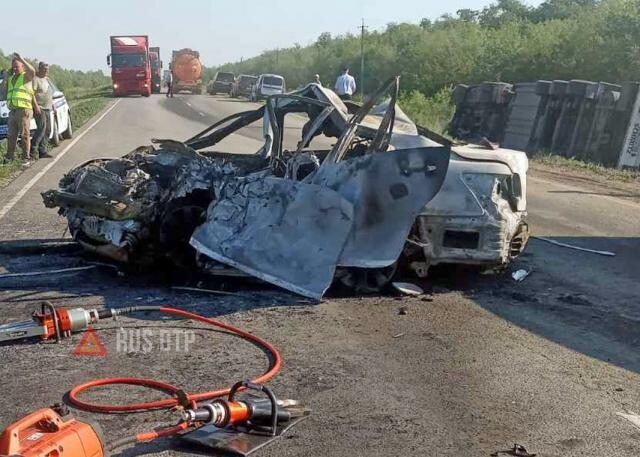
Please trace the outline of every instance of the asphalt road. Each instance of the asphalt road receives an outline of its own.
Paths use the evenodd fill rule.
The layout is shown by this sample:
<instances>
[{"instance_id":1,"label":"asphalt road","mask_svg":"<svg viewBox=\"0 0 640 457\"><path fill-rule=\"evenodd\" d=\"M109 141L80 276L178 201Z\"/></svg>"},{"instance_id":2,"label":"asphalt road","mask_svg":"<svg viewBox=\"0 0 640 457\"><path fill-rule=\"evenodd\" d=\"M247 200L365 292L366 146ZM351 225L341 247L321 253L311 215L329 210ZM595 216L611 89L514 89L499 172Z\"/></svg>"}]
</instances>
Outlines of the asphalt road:
<instances>
[{"instance_id":1,"label":"asphalt road","mask_svg":"<svg viewBox=\"0 0 640 457\"><path fill-rule=\"evenodd\" d=\"M523 283L514 283L509 273L487 276L459 269L440 270L425 286L431 293L423 298L333 296L316 305L277 290L230 281L210 286L238 291L236 295L223 297L175 292L167 286L190 283L191 277L120 275L102 268L79 274L0 280L0 306L2 321L26 318L38 302L46 297L58 304L82 306L169 303L223 319L270 339L281 351L285 360L282 372L271 384L282 396L302 399L314 409L312 416L293 430L290 437L257 454L267 456L427 455L484 456L519 443L540 456L637 456L640 430L615 413L640 410L640 205L604 187L593 190L576 182L533 171L528 190L530 221L534 234L589 248L616 252L613 258L559 247L534 239L513 268L533 269ZM145 316L98 325L99 335L107 350L107 357L72 356L80 335L57 345L0 346L2 390L0 427L34 409L54 403L75 384L100 376L126 375L158 378L191 391L208 390L260 372L266 365L262 352L234 338L187 323ZM83 136L61 156L39 162L0 192L0 272L28 271L86 264L76 252L7 254L13 240L59 238L65 233L64 221L42 205L39 193L54 187L68 169L90 158L122 155L154 137L184 139L225 116L250 107L248 103L220 97L179 95L171 101L162 96L122 99L98 122L75 133ZM118 345L118 329L196 329L197 339L190 351L130 351ZM125 416L83 415L99 420L110 437L117 438L175 421L170 414L159 412ZM250 127L218 148L241 153L258 149L260 130ZM163 440L124 451L125 455L155 454L188 455L172 440ZM131 389L113 389L91 394L98 401L125 402L150 394ZM287 141L296 140L293 127ZM66 141L57 153L70 146Z\"/></svg>"}]
</instances>

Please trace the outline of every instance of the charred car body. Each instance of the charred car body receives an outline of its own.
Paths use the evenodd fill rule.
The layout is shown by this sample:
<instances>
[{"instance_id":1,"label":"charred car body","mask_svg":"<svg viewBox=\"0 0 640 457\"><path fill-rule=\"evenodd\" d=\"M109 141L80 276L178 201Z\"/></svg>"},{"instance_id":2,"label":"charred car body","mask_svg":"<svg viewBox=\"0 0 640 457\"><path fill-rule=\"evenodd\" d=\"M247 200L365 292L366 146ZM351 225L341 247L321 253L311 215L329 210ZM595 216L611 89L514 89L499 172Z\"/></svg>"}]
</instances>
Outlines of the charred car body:
<instances>
[{"instance_id":1,"label":"charred car body","mask_svg":"<svg viewBox=\"0 0 640 457\"><path fill-rule=\"evenodd\" d=\"M396 106L399 78L391 79L361 107L347 106L331 91L314 84L294 93L271 96L263 107L229 116L185 142L152 139L155 146L141 147L118 159L96 159L73 169L61 180L60 189L43 193L46 207L58 207L68 221L72 236L87 249L123 262L151 264L163 259L182 265L191 265L213 274L248 274L309 297L320 298L334 279L362 291L376 290L390 281L400 264L423 276L431 265L439 263L472 263L492 267L504 265L524 248L527 236L525 195L527 162L525 154L509 150L488 151L470 146L453 146L445 139L415 124ZM209 149L231 134L261 119L264 142L256 154L235 154ZM309 117L295 151L283 148L285 118L292 113ZM337 139L332 148L313 148L319 135ZM391 94L385 102L374 104L386 94Z\"/></svg>"}]
</instances>

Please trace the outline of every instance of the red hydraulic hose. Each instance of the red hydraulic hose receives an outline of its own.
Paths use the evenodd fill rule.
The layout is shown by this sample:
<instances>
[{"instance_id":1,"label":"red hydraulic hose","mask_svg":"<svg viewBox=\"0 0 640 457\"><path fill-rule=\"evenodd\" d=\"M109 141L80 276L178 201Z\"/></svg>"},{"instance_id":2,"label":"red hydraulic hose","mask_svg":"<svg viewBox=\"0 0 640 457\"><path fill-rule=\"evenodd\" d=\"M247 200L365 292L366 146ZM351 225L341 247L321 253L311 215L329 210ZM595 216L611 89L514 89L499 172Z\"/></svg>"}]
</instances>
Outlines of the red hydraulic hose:
<instances>
[{"instance_id":1,"label":"red hydraulic hose","mask_svg":"<svg viewBox=\"0 0 640 457\"><path fill-rule=\"evenodd\" d=\"M96 387L110 385L120 384L142 386L165 392L174 396L178 394L179 388L169 384L151 379L127 377L105 378L97 379L75 386L69 393L69 401L79 409L93 412L106 413L135 412L169 408L178 405L178 399L174 397L155 401L120 405L96 404L80 400L78 397L81 393ZM281 367L282 359L277 349L267 341L246 331L214 319L202 316L186 311L169 307L146 307L147 310L154 310L202 322L226 330L243 338L266 350L271 356L269 369L260 376L251 381L258 384L266 382L277 374ZM135 441L147 441L159 437L177 433L187 428L187 424L182 423L161 431L138 434ZM229 395L230 387L199 393L188 394L188 400L193 403ZM137 311L133 307L130 311Z\"/></svg>"}]
</instances>

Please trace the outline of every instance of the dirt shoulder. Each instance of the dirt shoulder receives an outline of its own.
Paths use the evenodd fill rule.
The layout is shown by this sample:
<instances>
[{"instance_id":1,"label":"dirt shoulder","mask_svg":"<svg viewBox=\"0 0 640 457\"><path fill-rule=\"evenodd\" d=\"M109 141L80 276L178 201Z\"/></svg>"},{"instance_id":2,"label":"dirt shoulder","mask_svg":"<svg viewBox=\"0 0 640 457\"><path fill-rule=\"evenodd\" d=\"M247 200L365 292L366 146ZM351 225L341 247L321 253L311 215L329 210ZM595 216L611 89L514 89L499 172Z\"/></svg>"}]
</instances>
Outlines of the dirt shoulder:
<instances>
[{"instance_id":1,"label":"dirt shoulder","mask_svg":"<svg viewBox=\"0 0 640 457\"><path fill-rule=\"evenodd\" d=\"M570 166L565 166L557 164L547 164L534 159L530 161L528 177L557 182L564 185L578 187L592 192L595 194L619 198L640 203L640 174L634 179L632 174L617 175L618 170L611 170L612 174L590 171L587 169L577 169Z\"/></svg>"}]
</instances>

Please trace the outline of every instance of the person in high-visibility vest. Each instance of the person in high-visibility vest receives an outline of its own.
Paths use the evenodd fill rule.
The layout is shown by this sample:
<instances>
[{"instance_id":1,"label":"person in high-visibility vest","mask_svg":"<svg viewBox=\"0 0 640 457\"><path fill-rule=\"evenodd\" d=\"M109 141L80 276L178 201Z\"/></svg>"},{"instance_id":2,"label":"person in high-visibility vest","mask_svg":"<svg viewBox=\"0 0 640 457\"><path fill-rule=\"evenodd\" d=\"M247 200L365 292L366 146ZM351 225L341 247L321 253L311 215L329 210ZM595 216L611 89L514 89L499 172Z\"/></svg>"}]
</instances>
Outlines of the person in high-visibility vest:
<instances>
[{"instance_id":1,"label":"person in high-visibility vest","mask_svg":"<svg viewBox=\"0 0 640 457\"><path fill-rule=\"evenodd\" d=\"M6 99L9 110L7 143L7 155L6 159L10 161L14 160L18 139L21 136L21 149L23 149L25 165L30 165L30 146L31 142L30 133L30 125L33 115L34 93L32 85L33 78L35 77L35 68L30 64L17 53L14 53L12 64L12 75L7 78L6 85Z\"/></svg>"}]
</instances>

